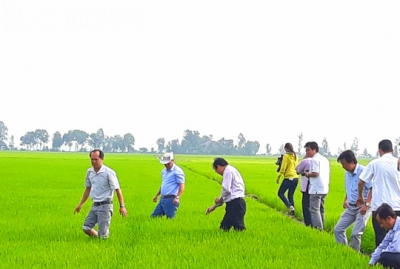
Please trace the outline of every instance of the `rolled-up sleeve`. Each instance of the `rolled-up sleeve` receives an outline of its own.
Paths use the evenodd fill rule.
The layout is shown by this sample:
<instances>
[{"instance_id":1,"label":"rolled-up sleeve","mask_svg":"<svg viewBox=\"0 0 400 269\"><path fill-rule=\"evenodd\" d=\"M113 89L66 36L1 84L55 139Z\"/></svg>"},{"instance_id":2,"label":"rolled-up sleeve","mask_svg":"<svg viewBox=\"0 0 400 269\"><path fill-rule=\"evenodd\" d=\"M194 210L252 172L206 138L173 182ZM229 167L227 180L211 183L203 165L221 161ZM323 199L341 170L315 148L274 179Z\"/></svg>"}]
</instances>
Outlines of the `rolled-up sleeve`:
<instances>
[{"instance_id":1,"label":"rolled-up sleeve","mask_svg":"<svg viewBox=\"0 0 400 269\"><path fill-rule=\"evenodd\" d=\"M233 176L231 171L226 171L223 176L222 186L222 190L221 194L223 201L225 201L227 197L231 192L231 190L232 180Z\"/></svg>"}]
</instances>

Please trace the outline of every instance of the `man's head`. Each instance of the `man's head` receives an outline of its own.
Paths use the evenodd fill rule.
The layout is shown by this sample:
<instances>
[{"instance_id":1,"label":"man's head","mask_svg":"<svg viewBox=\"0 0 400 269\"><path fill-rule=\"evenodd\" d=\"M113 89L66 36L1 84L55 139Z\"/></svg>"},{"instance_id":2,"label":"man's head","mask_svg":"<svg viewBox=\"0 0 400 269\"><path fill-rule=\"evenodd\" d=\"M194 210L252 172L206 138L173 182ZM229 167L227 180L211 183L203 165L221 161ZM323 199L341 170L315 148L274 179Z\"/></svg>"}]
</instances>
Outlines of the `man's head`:
<instances>
[{"instance_id":1,"label":"man's head","mask_svg":"<svg viewBox=\"0 0 400 269\"><path fill-rule=\"evenodd\" d=\"M169 170L173 167L174 161L174 157L173 152L168 152L170 153L165 153L164 155L159 158L160 163L164 165L167 170Z\"/></svg>"},{"instance_id":2,"label":"man's head","mask_svg":"<svg viewBox=\"0 0 400 269\"><path fill-rule=\"evenodd\" d=\"M104 152L102 150L98 149L95 149L91 151L89 155L91 160L91 163L94 169L100 169L103 163L104 157Z\"/></svg>"},{"instance_id":3,"label":"man's head","mask_svg":"<svg viewBox=\"0 0 400 269\"><path fill-rule=\"evenodd\" d=\"M380 156L381 156L387 153L393 152L393 148L392 143L390 140L386 139L381 141L380 140L378 147Z\"/></svg>"},{"instance_id":4,"label":"man's head","mask_svg":"<svg viewBox=\"0 0 400 269\"><path fill-rule=\"evenodd\" d=\"M357 164L357 160L352 150L346 150L342 152L337 159L338 162L342 164L342 166L346 171L350 172L354 172L355 169Z\"/></svg>"},{"instance_id":5,"label":"man's head","mask_svg":"<svg viewBox=\"0 0 400 269\"><path fill-rule=\"evenodd\" d=\"M223 175L225 169L228 164L228 163L225 159L221 158L215 158L213 164L213 168L217 174Z\"/></svg>"},{"instance_id":6,"label":"man's head","mask_svg":"<svg viewBox=\"0 0 400 269\"><path fill-rule=\"evenodd\" d=\"M390 205L384 203L379 207L378 208L376 214L376 219L380 225L383 229L388 230L393 229L396 219L396 214Z\"/></svg>"},{"instance_id":7,"label":"man's head","mask_svg":"<svg viewBox=\"0 0 400 269\"><path fill-rule=\"evenodd\" d=\"M313 142L307 142L304 147L306 149L306 153L307 157L313 157L317 152L318 154L319 149L318 144L316 142L312 141Z\"/></svg>"}]
</instances>

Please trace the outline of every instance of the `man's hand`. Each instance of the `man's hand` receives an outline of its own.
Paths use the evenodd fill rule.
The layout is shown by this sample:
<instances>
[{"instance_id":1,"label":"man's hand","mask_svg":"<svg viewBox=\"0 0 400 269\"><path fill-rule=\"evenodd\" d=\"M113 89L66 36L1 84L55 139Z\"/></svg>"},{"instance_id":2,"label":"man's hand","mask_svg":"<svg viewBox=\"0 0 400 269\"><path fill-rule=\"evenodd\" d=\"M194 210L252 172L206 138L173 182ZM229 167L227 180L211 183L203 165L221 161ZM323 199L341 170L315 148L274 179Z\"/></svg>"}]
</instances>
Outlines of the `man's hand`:
<instances>
[{"instance_id":1,"label":"man's hand","mask_svg":"<svg viewBox=\"0 0 400 269\"><path fill-rule=\"evenodd\" d=\"M347 204L347 198L343 203L343 208L346 209L348 205Z\"/></svg>"},{"instance_id":2,"label":"man's hand","mask_svg":"<svg viewBox=\"0 0 400 269\"><path fill-rule=\"evenodd\" d=\"M360 210L360 214L364 215L364 213L365 215L368 210L368 207L365 205L363 205Z\"/></svg>"},{"instance_id":3,"label":"man's hand","mask_svg":"<svg viewBox=\"0 0 400 269\"><path fill-rule=\"evenodd\" d=\"M173 203L174 204L178 204L180 200L179 198L174 198Z\"/></svg>"},{"instance_id":4,"label":"man's hand","mask_svg":"<svg viewBox=\"0 0 400 269\"><path fill-rule=\"evenodd\" d=\"M125 207L120 207L120 215L121 213L122 217L126 217L128 213L128 212Z\"/></svg>"},{"instance_id":5,"label":"man's hand","mask_svg":"<svg viewBox=\"0 0 400 269\"><path fill-rule=\"evenodd\" d=\"M361 197L359 196L356 202L356 205L359 206L363 205L364 203L364 199L361 195Z\"/></svg>"},{"instance_id":6,"label":"man's hand","mask_svg":"<svg viewBox=\"0 0 400 269\"><path fill-rule=\"evenodd\" d=\"M220 197L216 197L218 198L215 198L214 203L217 204L222 202L222 199Z\"/></svg>"},{"instance_id":7,"label":"man's hand","mask_svg":"<svg viewBox=\"0 0 400 269\"><path fill-rule=\"evenodd\" d=\"M82 207L82 205L79 205L75 208L74 213L74 214L79 213Z\"/></svg>"},{"instance_id":8,"label":"man's hand","mask_svg":"<svg viewBox=\"0 0 400 269\"><path fill-rule=\"evenodd\" d=\"M158 199L158 198L157 194L153 199L154 200L152 201L156 203Z\"/></svg>"},{"instance_id":9,"label":"man's hand","mask_svg":"<svg viewBox=\"0 0 400 269\"><path fill-rule=\"evenodd\" d=\"M214 205L212 206L208 208L207 207L206 214L207 215L211 213L211 212L215 210L216 206Z\"/></svg>"}]
</instances>

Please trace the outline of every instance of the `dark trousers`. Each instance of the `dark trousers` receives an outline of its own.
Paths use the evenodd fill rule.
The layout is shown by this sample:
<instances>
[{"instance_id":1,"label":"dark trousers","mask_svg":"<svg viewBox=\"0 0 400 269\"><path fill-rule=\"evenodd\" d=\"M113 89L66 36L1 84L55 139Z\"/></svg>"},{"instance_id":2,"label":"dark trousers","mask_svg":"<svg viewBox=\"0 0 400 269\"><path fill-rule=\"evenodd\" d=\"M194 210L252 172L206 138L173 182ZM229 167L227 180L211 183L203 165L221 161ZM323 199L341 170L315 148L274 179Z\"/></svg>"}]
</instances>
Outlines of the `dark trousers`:
<instances>
[{"instance_id":1,"label":"dark trousers","mask_svg":"<svg viewBox=\"0 0 400 269\"><path fill-rule=\"evenodd\" d=\"M311 216L309 206L310 208L310 197L308 193L309 192L302 192L302 209L304 222L306 226L310 226L311 224Z\"/></svg>"},{"instance_id":2,"label":"dark trousers","mask_svg":"<svg viewBox=\"0 0 400 269\"><path fill-rule=\"evenodd\" d=\"M287 208L288 207L293 206L294 208L294 198L293 200L294 193L298 184L298 179L296 178L292 180L286 179L283 180L278 191L278 195L281 200L283 201ZM284 194L288 189L288 199L287 199Z\"/></svg>"},{"instance_id":3,"label":"dark trousers","mask_svg":"<svg viewBox=\"0 0 400 269\"><path fill-rule=\"evenodd\" d=\"M245 230L244 218L246 211L246 203L244 199L245 198L237 198L235 199L230 201L226 203L225 212L225 214L219 228L225 231L229 231L232 226L233 226L234 230L239 231Z\"/></svg>"},{"instance_id":4,"label":"dark trousers","mask_svg":"<svg viewBox=\"0 0 400 269\"><path fill-rule=\"evenodd\" d=\"M400 253L382 252L382 253L379 260L377 261L385 267L388 268L400 269Z\"/></svg>"},{"instance_id":5,"label":"dark trousers","mask_svg":"<svg viewBox=\"0 0 400 269\"><path fill-rule=\"evenodd\" d=\"M376 219L376 211L372 211L372 222L375 235L375 243L377 248L383 240L387 233L387 231L381 227L377 220ZM396 215L399 216L400 216L400 211L395 211Z\"/></svg>"}]
</instances>

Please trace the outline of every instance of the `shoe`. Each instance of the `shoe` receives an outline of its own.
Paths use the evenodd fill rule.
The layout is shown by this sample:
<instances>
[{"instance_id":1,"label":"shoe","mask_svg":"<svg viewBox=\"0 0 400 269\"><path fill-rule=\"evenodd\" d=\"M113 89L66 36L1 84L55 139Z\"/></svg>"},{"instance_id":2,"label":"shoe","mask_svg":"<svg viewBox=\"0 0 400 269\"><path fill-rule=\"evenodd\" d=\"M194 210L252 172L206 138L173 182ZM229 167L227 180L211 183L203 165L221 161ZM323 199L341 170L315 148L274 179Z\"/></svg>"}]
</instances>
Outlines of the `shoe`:
<instances>
[{"instance_id":1,"label":"shoe","mask_svg":"<svg viewBox=\"0 0 400 269\"><path fill-rule=\"evenodd\" d=\"M294 216L295 214L295 210L293 206L290 206L289 210L290 210L289 214L290 216Z\"/></svg>"}]
</instances>

